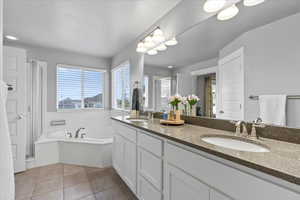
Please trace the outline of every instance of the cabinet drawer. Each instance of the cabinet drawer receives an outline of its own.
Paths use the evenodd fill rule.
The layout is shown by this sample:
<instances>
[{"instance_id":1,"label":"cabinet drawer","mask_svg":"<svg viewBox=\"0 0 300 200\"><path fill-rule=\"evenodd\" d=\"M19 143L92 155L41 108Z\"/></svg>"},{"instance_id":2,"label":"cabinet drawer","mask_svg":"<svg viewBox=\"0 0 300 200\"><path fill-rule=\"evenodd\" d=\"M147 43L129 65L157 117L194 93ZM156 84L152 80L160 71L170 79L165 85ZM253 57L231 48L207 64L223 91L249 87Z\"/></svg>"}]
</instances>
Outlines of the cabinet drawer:
<instances>
[{"instance_id":1,"label":"cabinet drawer","mask_svg":"<svg viewBox=\"0 0 300 200\"><path fill-rule=\"evenodd\" d=\"M138 181L138 196L140 200L162 200L162 194L157 190L145 179L141 176L139 176Z\"/></svg>"},{"instance_id":2,"label":"cabinet drawer","mask_svg":"<svg viewBox=\"0 0 300 200\"><path fill-rule=\"evenodd\" d=\"M146 179L155 186L158 190L162 190L162 174L163 166L161 158L158 157L140 148L138 150L138 173Z\"/></svg>"},{"instance_id":3,"label":"cabinet drawer","mask_svg":"<svg viewBox=\"0 0 300 200\"><path fill-rule=\"evenodd\" d=\"M122 124L118 122L116 122L115 124L114 122L114 127L116 132L125 138L135 143L136 143L137 139L137 131L134 129Z\"/></svg>"},{"instance_id":4,"label":"cabinet drawer","mask_svg":"<svg viewBox=\"0 0 300 200\"><path fill-rule=\"evenodd\" d=\"M229 196L233 199L253 200L254 199L271 199L282 200L280 199L299 200L300 198L299 193L294 192L290 190L284 188L277 185L231 167L220 162L206 157L196 153L191 152L175 145L167 143L166 148L165 157L168 163L172 163L172 164L186 172L192 176L200 180L205 184L213 186L223 193ZM230 184L227 183L230 179Z\"/></svg>"},{"instance_id":5,"label":"cabinet drawer","mask_svg":"<svg viewBox=\"0 0 300 200\"><path fill-rule=\"evenodd\" d=\"M138 145L143 148L152 153L160 157L162 156L162 140L159 139L151 136L143 132L139 132L141 133L138 136Z\"/></svg>"}]
</instances>

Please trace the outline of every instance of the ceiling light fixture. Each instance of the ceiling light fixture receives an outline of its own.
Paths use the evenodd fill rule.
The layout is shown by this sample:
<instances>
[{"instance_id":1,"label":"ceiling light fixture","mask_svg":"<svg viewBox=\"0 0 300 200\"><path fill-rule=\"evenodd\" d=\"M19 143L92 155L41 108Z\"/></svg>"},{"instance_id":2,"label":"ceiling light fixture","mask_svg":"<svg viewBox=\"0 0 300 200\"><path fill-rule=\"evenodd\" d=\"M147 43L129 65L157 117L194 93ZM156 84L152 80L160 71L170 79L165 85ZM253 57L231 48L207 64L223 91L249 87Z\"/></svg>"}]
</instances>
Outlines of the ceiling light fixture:
<instances>
[{"instance_id":1,"label":"ceiling light fixture","mask_svg":"<svg viewBox=\"0 0 300 200\"><path fill-rule=\"evenodd\" d=\"M172 69L174 67L172 66L168 66L169 69Z\"/></svg>"},{"instance_id":2,"label":"ceiling light fixture","mask_svg":"<svg viewBox=\"0 0 300 200\"><path fill-rule=\"evenodd\" d=\"M223 21L231 19L236 16L239 12L239 11L238 7L234 4L233 5L225 9L218 13L217 18L219 20Z\"/></svg>"},{"instance_id":3,"label":"ceiling light fixture","mask_svg":"<svg viewBox=\"0 0 300 200\"><path fill-rule=\"evenodd\" d=\"M147 48L152 48L156 45L155 44L153 41L151 36L147 36L145 39L144 46Z\"/></svg>"},{"instance_id":4,"label":"ceiling light fixture","mask_svg":"<svg viewBox=\"0 0 300 200\"><path fill-rule=\"evenodd\" d=\"M264 2L266 0L244 0L243 4L245 5L243 6L252 7L250 6L255 6Z\"/></svg>"},{"instance_id":5,"label":"ceiling light fixture","mask_svg":"<svg viewBox=\"0 0 300 200\"><path fill-rule=\"evenodd\" d=\"M10 40L14 40L14 41L18 40L18 38L14 36L10 35L6 35L5 38Z\"/></svg>"},{"instance_id":6,"label":"ceiling light fixture","mask_svg":"<svg viewBox=\"0 0 300 200\"><path fill-rule=\"evenodd\" d=\"M158 53L156 49L152 49L148 51L147 54L150 55L156 55Z\"/></svg>"},{"instance_id":7,"label":"ceiling light fixture","mask_svg":"<svg viewBox=\"0 0 300 200\"><path fill-rule=\"evenodd\" d=\"M206 0L206 1L203 7L204 11L209 12L207 13L216 12L220 10L225 6L226 2L226 0Z\"/></svg>"},{"instance_id":8,"label":"ceiling light fixture","mask_svg":"<svg viewBox=\"0 0 300 200\"><path fill-rule=\"evenodd\" d=\"M157 28L159 29L156 29L153 33L152 40L157 43L160 43L164 41L165 39L165 38L161 29Z\"/></svg>"},{"instance_id":9,"label":"ceiling light fixture","mask_svg":"<svg viewBox=\"0 0 300 200\"><path fill-rule=\"evenodd\" d=\"M166 45L169 46L173 46L178 44L178 42L174 36L172 39L165 42Z\"/></svg>"}]
</instances>

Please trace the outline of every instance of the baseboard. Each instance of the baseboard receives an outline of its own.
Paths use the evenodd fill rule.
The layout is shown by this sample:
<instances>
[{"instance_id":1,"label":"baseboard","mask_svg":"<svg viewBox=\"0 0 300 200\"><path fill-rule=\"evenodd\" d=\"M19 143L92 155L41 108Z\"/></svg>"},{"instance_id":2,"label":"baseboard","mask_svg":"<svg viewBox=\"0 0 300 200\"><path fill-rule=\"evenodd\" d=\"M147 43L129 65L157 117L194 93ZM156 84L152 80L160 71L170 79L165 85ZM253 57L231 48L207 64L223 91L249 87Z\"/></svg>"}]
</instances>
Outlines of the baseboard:
<instances>
[{"instance_id":1,"label":"baseboard","mask_svg":"<svg viewBox=\"0 0 300 200\"><path fill-rule=\"evenodd\" d=\"M35 160L35 158L34 157L30 157L26 159L26 169L31 169L36 167Z\"/></svg>"}]
</instances>

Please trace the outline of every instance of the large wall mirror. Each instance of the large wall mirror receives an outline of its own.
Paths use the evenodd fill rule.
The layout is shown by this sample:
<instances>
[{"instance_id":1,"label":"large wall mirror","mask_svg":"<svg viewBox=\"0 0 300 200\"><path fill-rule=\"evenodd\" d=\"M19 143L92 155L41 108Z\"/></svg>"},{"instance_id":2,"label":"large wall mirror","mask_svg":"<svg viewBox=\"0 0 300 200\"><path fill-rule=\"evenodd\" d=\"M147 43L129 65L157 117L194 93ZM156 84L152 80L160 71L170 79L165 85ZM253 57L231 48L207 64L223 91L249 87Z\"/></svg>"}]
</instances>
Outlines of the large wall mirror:
<instances>
[{"instance_id":1,"label":"large wall mirror","mask_svg":"<svg viewBox=\"0 0 300 200\"><path fill-rule=\"evenodd\" d=\"M300 4L300 0L269 0L262 4L249 8L238 3L239 13L234 19L226 21L220 21L214 16L194 26L177 36L178 44L153 56L145 54L144 76L146 96L146 109L160 111L169 109L168 97L177 93L183 96L193 94L201 98L197 105L197 116L234 120L253 121L259 117L264 119L265 123L281 126L300 127Z\"/></svg>"}]
</instances>

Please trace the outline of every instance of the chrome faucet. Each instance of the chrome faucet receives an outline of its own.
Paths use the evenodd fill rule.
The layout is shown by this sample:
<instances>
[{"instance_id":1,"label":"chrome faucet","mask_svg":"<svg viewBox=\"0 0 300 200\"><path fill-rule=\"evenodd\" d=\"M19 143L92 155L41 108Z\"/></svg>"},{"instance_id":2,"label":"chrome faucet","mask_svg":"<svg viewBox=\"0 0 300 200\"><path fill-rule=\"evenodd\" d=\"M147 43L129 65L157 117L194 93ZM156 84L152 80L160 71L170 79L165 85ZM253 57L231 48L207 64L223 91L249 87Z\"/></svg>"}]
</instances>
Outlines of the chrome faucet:
<instances>
[{"instance_id":1,"label":"chrome faucet","mask_svg":"<svg viewBox=\"0 0 300 200\"><path fill-rule=\"evenodd\" d=\"M79 137L79 133L80 131L86 129L84 128L80 128L76 130L75 134L75 138L78 138Z\"/></svg>"},{"instance_id":2,"label":"chrome faucet","mask_svg":"<svg viewBox=\"0 0 300 200\"><path fill-rule=\"evenodd\" d=\"M241 134L246 137L249 135L247 129L247 123L243 121L239 120L241 121L231 121L231 123L233 123L236 127L235 135L237 136ZM242 134L241 131L241 126L242 128Z\"/></svg>"},{"instance_id":3,"label":"chrome faucet","mask_svg":"<svg viewBox=\"0 0 300 200\"><path fill-rule=\"evenodd\" d=\"M264 125L261 118L257 118L254 122L253 120L251 132L251 138L254 139L259 139L259 135L258 137L256 129L257 127L261 128L265 128L266 127L265 123Z\"/></svg>"}]
</instances>

